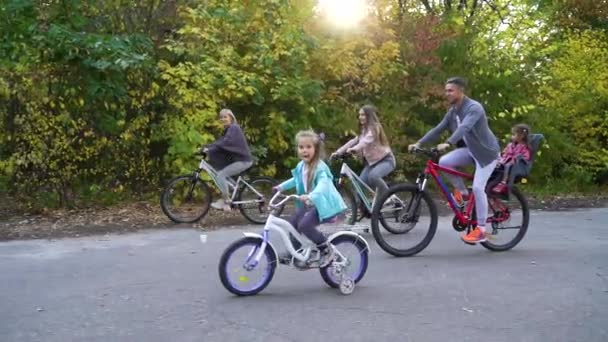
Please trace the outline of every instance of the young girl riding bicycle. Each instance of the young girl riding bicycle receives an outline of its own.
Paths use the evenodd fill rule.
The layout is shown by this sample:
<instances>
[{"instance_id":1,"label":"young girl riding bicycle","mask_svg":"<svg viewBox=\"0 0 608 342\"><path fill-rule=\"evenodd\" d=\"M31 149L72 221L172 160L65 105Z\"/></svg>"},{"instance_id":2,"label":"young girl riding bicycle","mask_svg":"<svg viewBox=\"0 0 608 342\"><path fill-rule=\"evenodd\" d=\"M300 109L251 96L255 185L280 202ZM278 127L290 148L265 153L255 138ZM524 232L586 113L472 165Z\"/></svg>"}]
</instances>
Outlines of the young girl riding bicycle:
<instances>
[{"instance_id":1,"label":"young girl riding bicycle","mask_svg":"<svg viewBox=\"0 0 608 342\"><path fill-rule=\"evenodd\" d=\"M322 160L323 152L323 143L320 137L314 131L301 131L296 135L296 139L298 156L301 160L292 171L293 177L277 186L276 190L283 191L295 188L300 200L297 204L296 214L288 220L296 229L317 245L320 253L319 266L324 267L330 264L334 257L334 248L327 242L327 238L316 227L322 223L330 221L343 212L347 207L333 183L333 176L331 170Z\"/></svg>"}]
</instances>

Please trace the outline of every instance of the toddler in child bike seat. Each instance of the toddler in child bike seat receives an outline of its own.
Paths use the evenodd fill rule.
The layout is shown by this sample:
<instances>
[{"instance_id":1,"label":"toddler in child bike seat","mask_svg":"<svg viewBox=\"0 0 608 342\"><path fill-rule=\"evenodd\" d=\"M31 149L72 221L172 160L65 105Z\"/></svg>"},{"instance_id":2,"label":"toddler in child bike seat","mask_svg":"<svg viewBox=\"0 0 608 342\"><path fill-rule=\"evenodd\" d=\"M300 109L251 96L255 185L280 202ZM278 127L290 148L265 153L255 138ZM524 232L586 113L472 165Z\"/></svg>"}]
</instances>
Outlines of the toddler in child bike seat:
<instances>
[{"instance_id":1,"label":"toddler in child bike seat","mask_svg":"<svg viewBox=\"0 0 608 342\"><path fill-rule=\"evenodd\" d=\"M296 230L300 232L317 245L320 253L319 260L319 267L328 266L334 259L334 249L328 242L326 236L316 228L323 222L331 221L348 208L333 183L333 176L330 169L322 160L323 150L323 142L320 136L310 130L300 131L296 136L297 151L300 161L292 172L293 177L285 181L276 187L279 192L295 188L297 193L300 197L295 215L288 220Z\"/></svg>"},{"instance_id":2,"label":"toddler in child bike seat","mask_svg":"<svg viewBox=\"0 0 608 342\"><path fill-rule=\"evenodd\" d=\"M492 191L499 194L504 193L508 190L507 181L511 168L518 159L520 155L524 160L529 161L531 157L530 146L529 148L528 139L530 132L529 126L525 124L517 124L512 129L512 138L510 142L503 151L498 161L497 167L503 167L503 173L501 182L493 187Z\"/></svg>"}]
</instances>

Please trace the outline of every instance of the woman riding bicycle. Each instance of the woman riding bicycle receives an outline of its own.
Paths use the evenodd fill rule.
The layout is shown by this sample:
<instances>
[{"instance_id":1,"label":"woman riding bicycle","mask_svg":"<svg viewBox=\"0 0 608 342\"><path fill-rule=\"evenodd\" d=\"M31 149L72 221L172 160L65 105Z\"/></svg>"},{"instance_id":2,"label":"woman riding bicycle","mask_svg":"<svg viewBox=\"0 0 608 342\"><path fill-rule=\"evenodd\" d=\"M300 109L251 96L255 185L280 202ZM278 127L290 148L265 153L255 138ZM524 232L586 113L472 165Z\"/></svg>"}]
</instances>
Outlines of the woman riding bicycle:
<instances>
[{"instance_id":1,"label":"woman riding bicycle","mask_svg":"<svg viewBox=\"0 0 608 342\"><path fill-rule=\"evenodd\" d=\"M495 168L500 149L497 139L489 127L483 106L478 102L464 95L465 81L458 76L447 80L445 87L445 94L451 106L441 122L422 137L417 143L409 145L408 149L412 151L419 148L421 144L427 143L438 139L444 130L449 129L452 133L445 143L441 143L436 147L440 151L444 151L451 146L455 146L463 140L465 147L459 147L443 156L439 161L440 166L451 168L456 168L474 164L476 168L472 187L475 197L475 204L478 226L468 234L460 238L467 243L476 243L485 241L485 227L488 211L488 204L485 189L488 180ZM468 191L462 178L447 174L455 189L455 199L459 195L467 199Z\"/></svg>"},{"instance_id":2,"label":"woman riding bicycle","mask_svg":"<svg viewBox=\"0 0 608 342\"><path fill-rule=\"evenodd\" d=\"M395 158L389 145L389 142L379 121L377 109L371 105L365 105L359 111L358 115L361 131L359 136L349 141L332 154L332 157L346 153L361 153L364 158L365 165L360 175L361 180L378 192L378 196L388 188L383 178L392 172L396 166Z\"/></svg>"},{"instance_id":3,"label":"woman riding bicycle","mask_svg":"<svg viewBox=\"0 0 608 342\"><path fill-rule=\"evenodd\" d=\"M217 210L230 210L230 206L228 203L230 196L226 182L228 177L237 175L250 168L253 164L250 150L246 138L233 113L230 109L222 109L219 113L219 119L224 127L223 135L213 143L204 147L207 151L210 163L218 170L218 185L222 193L222 197L210 205Z\"/></svg>"}]
</instances>

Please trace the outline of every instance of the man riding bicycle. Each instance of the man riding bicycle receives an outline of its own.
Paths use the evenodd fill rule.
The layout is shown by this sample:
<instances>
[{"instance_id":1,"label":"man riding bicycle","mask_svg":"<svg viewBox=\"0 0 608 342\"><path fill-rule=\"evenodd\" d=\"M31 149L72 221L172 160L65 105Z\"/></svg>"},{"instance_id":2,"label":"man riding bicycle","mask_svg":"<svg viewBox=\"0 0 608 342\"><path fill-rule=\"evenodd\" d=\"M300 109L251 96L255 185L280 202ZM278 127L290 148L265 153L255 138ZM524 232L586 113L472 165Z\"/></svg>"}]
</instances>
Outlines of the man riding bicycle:
<instances>
[{"instance_id":1,"label":"man riding bicycle","mask_svg":"<svg viewBox=\"0 0 608 342\"><path fill-rule=\"evenodd\" d=\"M487 181L495 168L500 149L497 138L489 128L485 111L482 105L478 102L465 96L465 80L459 77L454 77L447 80L445 86L445 95L451 106L440 123L428 132L416 143L408 146L408 151L413 151L425 143L436 141L440 136L442 132L448 129L453 133L445 142L436 146L440 152L446 150L451 146L456 146L457 148L441 157L439 161L439 165L450 168L457 168L475 164L475 171L472 189L475 196L475 204L478 226L468 234L461 237L464 242L475 243L486 241L485 231L488 209L488 203L485 191ZM447 174L455 189L454 196L456 200L466 200L468 196L468 191L462 178Z\"/></svg>"}]
</instances>

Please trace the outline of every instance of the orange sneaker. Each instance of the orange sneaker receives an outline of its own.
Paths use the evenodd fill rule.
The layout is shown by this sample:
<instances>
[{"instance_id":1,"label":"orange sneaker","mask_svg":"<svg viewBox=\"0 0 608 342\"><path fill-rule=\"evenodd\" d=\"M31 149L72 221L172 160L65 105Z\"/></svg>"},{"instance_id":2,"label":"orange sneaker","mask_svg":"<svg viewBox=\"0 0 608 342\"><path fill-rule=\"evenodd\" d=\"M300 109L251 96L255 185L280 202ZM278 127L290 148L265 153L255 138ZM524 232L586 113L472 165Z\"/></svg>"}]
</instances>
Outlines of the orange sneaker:
<instances>
[{"instance_id":1,"label":"orange sneaker","mask_svg":"<svg viewBox=\"0 0 608 342\"><path fill-rule=\"evenodd\" d=\"M461 236L461 239L466 243L473 244L483 242L487 240L485 233L478 227L477 227L467 234L463 236Z\"/></svg>"},{"instance_id":2,"label":"orange sneaker","mask_svg":"<svg viewBox=\"0 0 608 342\"><path fill-rule=\"evenodd\" d=\"M465 204L469 199L469 194L465 195L461 192L459 190L455 189L453 193L453 197L455 200L458 206L460 206L462 209L465 205Z\"/></svg>"}]
</instances>

